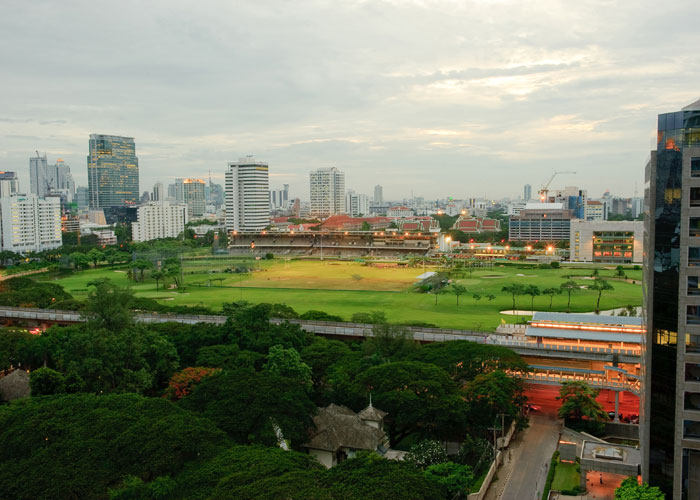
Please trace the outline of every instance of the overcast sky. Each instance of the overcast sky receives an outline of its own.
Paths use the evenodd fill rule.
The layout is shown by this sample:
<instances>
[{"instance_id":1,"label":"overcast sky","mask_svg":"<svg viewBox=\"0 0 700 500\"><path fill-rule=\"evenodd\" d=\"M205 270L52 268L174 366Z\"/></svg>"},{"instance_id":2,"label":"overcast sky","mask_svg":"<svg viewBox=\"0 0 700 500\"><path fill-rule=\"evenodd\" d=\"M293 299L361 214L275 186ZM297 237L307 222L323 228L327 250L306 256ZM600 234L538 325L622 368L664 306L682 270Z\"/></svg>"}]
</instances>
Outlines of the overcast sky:
<instances>
[{"instance_id":1,"label":"overcast sky","mask_svg":"<svg viewBox=\"0 0 700 500\"><path fill-rule=\"evenodd\" d=\"M370 194L377 183L385 186L385 197L399 199L413 194L427 197L518 196L527 182L536 190L556 169L578 172L560 177L553 186L581 185L595 198L605 190L627 195L642 191L643 166L652 147L657 114L677 110L700 97L700 36L697 1L432 1L173 1L0 1L0 169L19 171L23 189L28 188L28 158L36 149L69 162L78 185L86 184L86 159L89 133L134 136L139 159L141 191L150 190L155 181L171 182L174 177L209 175L222 182L227 162L248 154L269 162L272 187L289 182L293 196L308 197L308 172L317 167L336 166L346 172L346 186Z\"/></svg>"}]
</instances>

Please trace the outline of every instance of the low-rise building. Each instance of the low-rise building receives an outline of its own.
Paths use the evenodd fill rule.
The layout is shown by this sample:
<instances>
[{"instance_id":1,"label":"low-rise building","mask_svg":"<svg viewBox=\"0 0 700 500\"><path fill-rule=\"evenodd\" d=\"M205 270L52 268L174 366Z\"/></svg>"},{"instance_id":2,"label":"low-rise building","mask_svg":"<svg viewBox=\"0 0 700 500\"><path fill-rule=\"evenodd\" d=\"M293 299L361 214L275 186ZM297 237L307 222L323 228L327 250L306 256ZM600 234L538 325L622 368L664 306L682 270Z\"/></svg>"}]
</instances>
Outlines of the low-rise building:
<instances>
[{"instance_id":1,"label":"low-rise building","mask_svg":"<svg viewBox=\"0 0 700 500\"><path fill-rule=\"evenodd\" d=\"M453 229L468 233L496 232L500 231L500 221L496 219L479 218L466 216L460 216L455 222L452 228Z\"/></svg>"},{"instance_id":2,"label":"low-rise building","mask_svg":"<svg viewBox=\"0 0 700 500\"><path fill-rule=\"evenodd\" d=\"M8 197L0 198L0 214L2 242L2 249L18 253L33 252L38 252L62 246L61 215L60 199L56 198L41 199L34 195L13 195Z\"/></svg>"},{"instance_id":3,"label":"low-rise building","mask_svg":"<svg viewBox=\"0 0 700 500\"><path fill-rule=\"evenodd\" d=\"M575 220L571 222L570 243L570 260L577 262L595 262L616 264L631 263L642 263L643 257L643 221L583 221Z\"/></svg>"},{"instance_id":4,"label":"low-rise building","mask_svg":"<svg viewBox=\"0 0 700 500\"><path fill-rule=\"evenodd\" d=\"M593 200L587 200L585 208L585 217L584 217L586 221L601 221L605 220L605 207L604 203L599 201Z\"/></svg>"},{"instance_id":5,"label":"low-rise building","mask_svg":"<svg viewBox=\"0 0 700 500\"><path fill-rule=\"evenodd\" d=\"M403 206L393 206L387 210L387 217L391 218L395 218L412 217L413 215L413 210L407 207Z\"/></svg>"},{"instance_id":6,"label":"low-rise building","mask_svg":"<svg viewBox=\"0 0 700 500\"><path fill-rule=\"evenodd\" d=\"M162 238L174 238L184 231L185 225L188 221L188 208L186 204L172 204L168 202L150 202L150 203L140 206L137 213L137 222L132 223L132 237L134 241L147 241Z\"/></svg>"},{"instance_id":7,"label":"low-rise building","mask_svg":"<svg viewBox=\"0 0 700 500\"><path fill-rule=\"evenodd\" d=\"M525 208L517 215L509 216L509 239L513 241L554 241L569 240L572 215L571 210L563 208L562 203L528 203Z\"/></svg>"}]
</instances>

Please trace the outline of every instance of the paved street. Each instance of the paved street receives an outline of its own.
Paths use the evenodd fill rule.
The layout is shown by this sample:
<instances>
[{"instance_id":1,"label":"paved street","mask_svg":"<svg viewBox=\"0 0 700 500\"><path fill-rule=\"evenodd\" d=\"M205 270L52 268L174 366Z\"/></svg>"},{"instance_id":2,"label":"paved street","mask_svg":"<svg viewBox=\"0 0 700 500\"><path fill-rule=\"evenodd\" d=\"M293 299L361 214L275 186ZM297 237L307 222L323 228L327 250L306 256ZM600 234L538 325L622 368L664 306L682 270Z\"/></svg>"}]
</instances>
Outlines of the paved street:
<instances>
[{"instance_id":1,"label":"paved street","mask_svg":"<svg viewBox=\"0 0 700 500\"><path fill-rule=\"evenodd\" d=\"M552 455L556 448L559 435L560 425L558 421L542 415L532 415L530 421L530 425L525 431L521 432L510 448L511 459L507 451L505 463L498 472L498 480L492 483L485 498L489 500L531 500L539 499L543 488L549 463Z\"/></svg>"}]
</instances>

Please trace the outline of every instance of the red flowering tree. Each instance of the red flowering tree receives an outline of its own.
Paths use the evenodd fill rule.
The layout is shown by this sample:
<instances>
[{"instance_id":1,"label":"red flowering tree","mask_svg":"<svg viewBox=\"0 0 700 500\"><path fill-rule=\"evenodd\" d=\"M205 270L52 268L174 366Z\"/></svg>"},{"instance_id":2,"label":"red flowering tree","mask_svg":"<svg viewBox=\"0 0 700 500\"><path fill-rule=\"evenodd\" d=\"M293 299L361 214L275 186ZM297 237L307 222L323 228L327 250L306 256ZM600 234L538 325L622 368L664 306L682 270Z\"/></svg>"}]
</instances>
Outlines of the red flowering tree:
<instances>
[{"instance_id":1,"label":"red flowering tree","mask_svg":"<svg viewBox=\"0 0 700 500\"><path fill-rule=\"evenodd\" d=\"M188 367L173 374L166 389L164 397L173 400L178 400L190 394L196 385L203 379L220 371L220 368L198 367Z\"/></svg>"}]
</instances>

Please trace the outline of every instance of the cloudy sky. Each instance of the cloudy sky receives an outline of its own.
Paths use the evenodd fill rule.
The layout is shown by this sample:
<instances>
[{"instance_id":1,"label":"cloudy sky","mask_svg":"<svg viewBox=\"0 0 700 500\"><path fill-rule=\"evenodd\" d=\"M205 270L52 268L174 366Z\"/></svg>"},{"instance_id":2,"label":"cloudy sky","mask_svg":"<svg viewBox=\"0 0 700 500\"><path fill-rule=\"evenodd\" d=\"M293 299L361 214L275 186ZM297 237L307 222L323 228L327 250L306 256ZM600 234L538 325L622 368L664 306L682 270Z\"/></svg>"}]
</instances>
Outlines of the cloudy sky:
<instances>
[{"instance_id":1,"label":"cloudy sky","mask_svg":"<svg viewBox=\"0 0 700 500\"><path fill-rule=\"evenodd\" d=\"M28 188L28 158L36 149L69 162L78 184L86 184L86 154L90 132L135 137L143 192L156 182L186 176L223 178L227 162L251 153L270 164L272 186L289 183L294 196L308 197L308 171L321 166L336 166L346 172L346 186L368 194L376 183L385 185L385 197L397 199L408 196L517 196L526 182L536 189L557 169L578 172L561 177L554 185L583 185L594 198L607 189L627 196L642 190L643 165L653 144L657 113L677 110L700 97L700 63L697 1L502 1L496 0L334 1L80 1L0 0L0 169L17 171Z\"/></svg>"}]
</instances>

